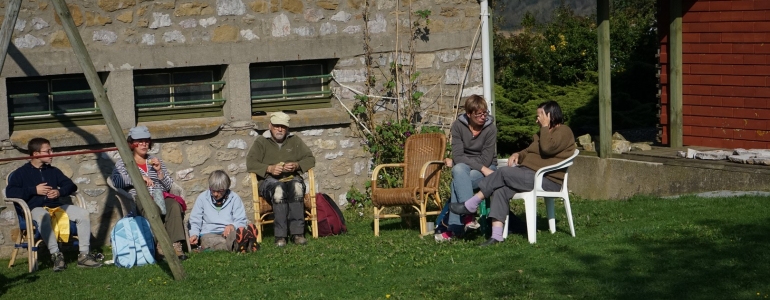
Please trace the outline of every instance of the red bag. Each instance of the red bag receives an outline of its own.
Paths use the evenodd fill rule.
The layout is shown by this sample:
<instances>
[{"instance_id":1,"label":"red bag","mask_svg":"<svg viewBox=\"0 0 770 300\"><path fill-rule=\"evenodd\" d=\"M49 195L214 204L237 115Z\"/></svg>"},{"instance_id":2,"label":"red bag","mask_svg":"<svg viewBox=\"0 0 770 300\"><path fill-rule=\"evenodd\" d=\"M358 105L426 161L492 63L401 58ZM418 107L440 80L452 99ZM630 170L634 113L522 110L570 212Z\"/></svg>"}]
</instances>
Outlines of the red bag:
<instances>
[{"instance_id":1,"label":"red bag","mask_svg":"<svg viewBox=\"0 0 770 300\"><path fill-rule=\"evenodd\" d=\"M341 234L347 232L344 216L335 202L328 195L321 193L316 193L316 208L318 216L318 235L322 237Z\"/></svg>"}]
</instances>

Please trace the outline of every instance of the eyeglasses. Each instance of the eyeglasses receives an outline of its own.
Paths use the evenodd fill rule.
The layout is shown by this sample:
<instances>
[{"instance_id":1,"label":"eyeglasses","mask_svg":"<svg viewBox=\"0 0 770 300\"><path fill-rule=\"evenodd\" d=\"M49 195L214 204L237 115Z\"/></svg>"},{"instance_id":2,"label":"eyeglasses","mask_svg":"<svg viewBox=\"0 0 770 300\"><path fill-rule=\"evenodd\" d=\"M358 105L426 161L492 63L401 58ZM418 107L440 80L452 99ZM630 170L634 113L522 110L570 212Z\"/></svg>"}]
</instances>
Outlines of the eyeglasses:
<instances>
[{"instance_id":1,"label":"eyeglasses","mask_svg":"<svg viewBox=\"0 0 770 300\"><path fill-rule=\"evenodd\" d=\"M483 117L488 115L491 113L488 111L484 111L486 112L476 112L472 114L475 117Z\"/></svg>"},{"instance_id":2,"label":"eyeglasses","mask_svg":"<svg viewBox=\"0 0 770 300\"><path fill-rule=\"evenodd\" d=\"M50 150L41 150L37 152L42 153L52 154L54 153L53 149L48 149Z\"/></svg>"},{"instance_id":3,"label":"eyeglasses","mask_svg":"<svg viewBox=\"0 0 770 300\"><path fill-rule=\"evenodd\" d=\"M134 142L132 143L136 144L144 144L148 145L151 144L151 139L140 139L132 141Z\"/></svg>"}]
</instances>

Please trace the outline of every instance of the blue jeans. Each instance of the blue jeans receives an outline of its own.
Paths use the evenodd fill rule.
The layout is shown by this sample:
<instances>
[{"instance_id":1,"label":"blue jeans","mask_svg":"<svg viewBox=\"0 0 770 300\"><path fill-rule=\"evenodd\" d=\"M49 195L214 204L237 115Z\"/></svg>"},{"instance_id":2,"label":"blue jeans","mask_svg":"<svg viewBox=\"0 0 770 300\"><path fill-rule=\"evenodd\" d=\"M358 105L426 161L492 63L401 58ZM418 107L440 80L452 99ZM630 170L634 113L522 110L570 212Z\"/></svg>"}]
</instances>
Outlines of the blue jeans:
<instances>
[{"instance_id":1,"label":"blue jeans","mask_svg":"<svg viewBox=\"0 0 770 300\"><path fill-rule=\"evenodd\" d=\"M479 181L485 177L480 171L473 170L466 164L460 163L453 166L452 171L451 195L450 202L455 203L463 203L472 197L476 188L477 190ZM449 225L464 225L461 221L460 216L449 211ZM495 166L490 166L489 168L494 171L498 168Z\"/></svg>"}]
</instances>

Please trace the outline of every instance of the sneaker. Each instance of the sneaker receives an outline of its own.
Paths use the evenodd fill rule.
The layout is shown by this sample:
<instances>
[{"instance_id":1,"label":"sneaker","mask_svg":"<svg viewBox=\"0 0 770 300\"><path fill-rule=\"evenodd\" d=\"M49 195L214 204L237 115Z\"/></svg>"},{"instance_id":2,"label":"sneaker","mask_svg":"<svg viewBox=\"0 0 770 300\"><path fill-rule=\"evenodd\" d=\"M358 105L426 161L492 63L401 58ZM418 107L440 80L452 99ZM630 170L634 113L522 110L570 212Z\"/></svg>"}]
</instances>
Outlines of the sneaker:
<instances>
[{"instance_id":1,"label":"sneaker","mask_svg":"<svg viewBox=\"0 0 770 300\"><path fill-rule=\"evenodd\" d=\"M53 262L53 271L56 272L66 269L66 263L65 263L63 254L61 252L57 252L53 254L52 253L51 258Z\"/></svg>"},{"instance_id":2,"label":"sneaker","mask_svg":"<svg viewBox=\"0 0 770 300\"><path fill-rule=\"evenodd\" d=\"M102 265L93 254L82 254L82 253L78 255L78 261L77 263L78 267L93 268L97 268L102 266Z\"/></svg>"},{"instance_id":3,"label":"sneaker","mask_svg":"<svg viewBox=\"0 0 770 300\"><path fill-rule=\"evenodd\" d=\"M299 245L306 245L308 241L307 240L304 236L305 235L294 235L292 239L293 243Z\"/></svg>"},{"instance_id":4,"label":"sneaker","mask_svg":"<svg viewBox=\"0 0 770 300\"><path fill-rule=\"evenodd\" d=\"M278 247L282 247L286 246L286 238L278 237L276 237L275 240L275 245Z\"/></svg>"},{"instance_id":5,"label":"sneaker","mask_svg":"<svg viewBox=\"0 0 770 300\"><path fill-rule=\"evenodd\" d=\"M462 218L462 223L463 221L465 231L474 230L478 229L482 226L478 223L475 218L474 215L464 215Z\"/></svg>"},{"instance_id":6,"label":"sneaker","mask_svg":"<svg viewBox=\"0 0 770 300\"><path fill-rule=\"evenodd\" d=\"M434 239L438 242L446 242L451 240L453 235L452 234L451 232L447 231L448 232L438 233L434 235Z\"/></svg>"},{"instance_id":7,"label":"sneaker","mask_svg":"<svg viewBox=\"0 0 770 300\"><path fill-rule=\"evenodd\" d=\"M188 258L182 249L182 243L178 241L173 243L173 246L175 253L180 260L185 260Z\"/></svg>"}]
</instances>

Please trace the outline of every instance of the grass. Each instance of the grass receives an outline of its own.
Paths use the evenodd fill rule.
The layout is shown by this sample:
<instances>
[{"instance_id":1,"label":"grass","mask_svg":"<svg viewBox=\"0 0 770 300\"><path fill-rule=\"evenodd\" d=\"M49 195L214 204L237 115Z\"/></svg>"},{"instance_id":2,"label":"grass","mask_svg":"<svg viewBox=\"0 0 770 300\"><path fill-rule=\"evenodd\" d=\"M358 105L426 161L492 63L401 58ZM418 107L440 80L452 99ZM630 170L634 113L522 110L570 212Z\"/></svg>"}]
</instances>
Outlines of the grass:
<instances>
[{"instance_id":1,"label":"grass","mask_svg":"<svg viewBox=\"0 0 770 300\"><path fill-rule=\"evenodd\" d=\"M577 238L570 238L563 209L557 204L557 233L549 235L541 201L538 243L530 246L523 235L511 235L505 243L487 248L477 248L483 237L438 245L431 237L420 239L416 228L405 228L404 223L394 219L383 222L380 238L373 236L371 219L348 215L350 233L344 235L313 240L305 247L290 245L280 250L272 246L272 236L267 236L260 253L246 255L223 253L197 253L183 263L187 273L187 280L174 282L163 266L155 265L122 270L112 266L90 270L78 269L70 257L70 268L60 273L52 273L49 260L43 259L41 270L27 275L24 260L12 269L0 267L0 297L10 299L41 298L67 299L72 298L211 298L215 299L276 298L412 299L419 298L444 299L566 299L766 299L770 293L770 220L767 197L748 197L713 199L686 197L673 200L644 197L636 197L627 201L596 201L572 200ZM522 206L519 202L514 209L521 213Z\"/></svg>"}]
</instances>

